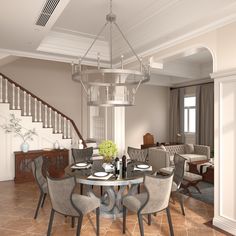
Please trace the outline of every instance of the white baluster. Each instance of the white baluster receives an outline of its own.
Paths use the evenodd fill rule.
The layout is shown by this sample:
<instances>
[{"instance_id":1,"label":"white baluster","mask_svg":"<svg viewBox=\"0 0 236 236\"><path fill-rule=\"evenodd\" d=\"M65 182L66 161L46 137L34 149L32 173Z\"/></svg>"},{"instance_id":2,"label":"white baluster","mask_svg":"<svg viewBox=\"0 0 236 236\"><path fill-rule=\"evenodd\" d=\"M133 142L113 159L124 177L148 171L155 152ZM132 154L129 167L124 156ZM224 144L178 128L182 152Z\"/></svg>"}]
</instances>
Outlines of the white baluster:
<instances>
[{"instance_id":1,"label":"white baluster","mask_svg":"<svg viewBox=\"0 0 236 236\"><path fill-rule=\"evenodd\" d=\"M6 78L5 81L5 103L8 103L8 82Z\"/></svg>"},{"instance_id":2,"label":"white baluster","mask_svg":"<svg viewBox=\"0 0 236 236\"><path fill-rule=\"evenodd\" d=\"M67 120L67 135L68 133L67 137L70 138L71 138L71 131L70 120Z\"/></svg>"},{"instance_id":3,"label":"white baluster","mask_svg":"<svg viewBox=\"0 0 236 236\"><path fill-rule=\"evenodd\" d=\"M2 79L3 79L1 75L0 77L0 103L4 102L3 101L3 90L2 83L3 85Z\"/></svg>"},{"instance_id":4,"label":"white baluster","mask_svg":"<svg viewBox=\"0 0 236 236\"><path fill-rule=\"evenodd\" d=\"M40 100L39 102L39 122L42 122L42 114L41 110L42 106L42 102Z\"/></svg>"},{"instance_id":5,"label":"white baluster","mask_svg":"<svg viewBox=\"0 0 236 236\"><path fill-rule=\"evenodd\" d=\"M20 87L17 87L17 109L20 109Z\"/></svg>"},{"instance_id":6,"label":"white baluster","mask_svg":"<svg viewBox=\"0 0 236 236\"><path fill-rule=\"evenodd\" d=\"M47 115L47 105L45 105L45 107L43 108L45 108L44 112L45 120L45 128L49 127L48 126Z\"/></svg>"},{"instance_id":7,"label":"white baluster","mask_svg":"<svg viewBox=\"0 0 236 236\"><path fill-rule=\"evenodd\" d=\"M64 116L64 126L63 137L66 138L66 118Z\"/></svg>"},{"instance_id":8,"label":"white baluster","mask_svg":"<svg viewBox=\"0 0 236 236\"><path fill-rule=\"evenodd\" d=\"M49 126L51 129L52 125L51 114L52 110L50 106L49 111Z\"/></svg>"},{"instance_id":9,"label":"white baluster","mask_svg":"<svg viewBox=\"0 0 236 236\"><path fill-rule=\"evenodd\" d=\"M57 133L58 132L57 127L57 113L55 110L54 117L54 132Z\"/></svg>"},{"instance_id":10,"label":"white baluster","mask_svg":"<svg viewBox=\"0 0 236 236\"><path fill-rule=\"evenodd\" d=\"M28 106L28 115L31 116L31 96L32 95L28 94L28 103L29 101Z\"/></svg>"},{"instance_id":11,"label":"white baluster","mask_svg":"<svg viewBox=\"0 0 236 236\"><path fill-rule=\"evenodd\" d=\"M25 117L26 115L26 93L24 90L23 95L23 113Z\"/></svg>"},{"instance_id":12,"label":"white baluster","mask_svg":"<svg viewBox=\"0 0 236 236\"><path fill-rule=\"evenodd\" d=\"M57 132L62 133L61 126L62 128L62 123L61 114L59 114L59 119L58 117L59 122L58 120L59 129L58 127L59 131Z\"/></svg>"},{"instance_id":13,"label":"white baluster","mask_svg":"<svg viewBox=\"0 0 236 236\"><path fill-rule=\"evenodd\" d=\"M15 85L13 82L12 87L12 108L14 111L15 107Z\"/></svg>"},{"instance_id":14,"label":"white baluster","mask_svg":"<svg viewBox=\"0 0 236 236\"><path fill-rule=\"evenodd\" d=\"M34 109L35 107L34 112L34 120L36 123L38 119L37 118L37 98L34 98Z\"/></svg>"}]
</instances>

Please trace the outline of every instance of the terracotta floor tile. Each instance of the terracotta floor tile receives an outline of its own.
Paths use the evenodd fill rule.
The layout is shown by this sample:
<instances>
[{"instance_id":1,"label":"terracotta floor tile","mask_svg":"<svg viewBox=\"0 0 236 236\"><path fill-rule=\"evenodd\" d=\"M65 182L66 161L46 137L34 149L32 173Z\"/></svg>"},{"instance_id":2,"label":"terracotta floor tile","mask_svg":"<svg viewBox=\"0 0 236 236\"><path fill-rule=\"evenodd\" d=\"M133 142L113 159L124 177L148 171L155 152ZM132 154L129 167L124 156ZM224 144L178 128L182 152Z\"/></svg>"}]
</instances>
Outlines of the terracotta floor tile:
<instances>
[{"instance_id":1,"label":"terracotta floor tile","mask_svg":"<svg viewBox=\"0 0 236 236\"><path fill-rule=\"evenodd\" d=\"M39 193L37 186L32 183L15 184L14 181L8 181L4 182L0 182L0 236L39 236L46 235L51 208L50 200L48 196L47 196L44 207L40 208L38 217L35 221L33 218L38 201ZM182 216L180 206L178 202L172 203L170 205L170 209L175 235L185 236L219 236L228 235L211 228L207 222L211 221L214 214L213 206L183 195L186 216ZM162 236L169 235L169 227L165 211L163 211L152 217L152 223L150 227L147 223L147 217L144 215L144 228L145 236ZM76 228L71 228L71 217L65 217L56 213L53 224L52 232L52 236L71 236L76 234ZM105 218L101 216L100 219L100 236L123 236L122 231L122 218L114 219ZM94 213L91 213L84 217L81 233L81 236L96 236L96 218ZM136 214L128 212L127 216L126 231L126 236L140 236L138 222ZM99 194L101 188L96 188Z\"/></svg>"}]
</instances>

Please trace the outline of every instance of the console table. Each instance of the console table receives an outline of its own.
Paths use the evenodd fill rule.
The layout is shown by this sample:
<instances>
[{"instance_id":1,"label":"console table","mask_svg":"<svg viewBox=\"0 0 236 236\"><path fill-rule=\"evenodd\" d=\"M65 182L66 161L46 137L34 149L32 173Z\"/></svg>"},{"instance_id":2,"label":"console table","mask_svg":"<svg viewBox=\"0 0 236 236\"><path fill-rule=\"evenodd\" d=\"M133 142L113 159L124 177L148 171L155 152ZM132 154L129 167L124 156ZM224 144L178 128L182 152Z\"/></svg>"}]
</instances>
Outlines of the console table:
<instances>
[{"instance_id":1,"label":"console table","mask_svg":"<svg viewBox=\"0 0 236 236\"><path fill-rule=\"evenodd\" d=\"M31 168L31 164L32 160L40 156L46 158L49 172L51 177L60 177L64 174L64 170L67 165L68 167L69 161L69 150L67 149L58 149L46 150L41 149L43 150L35 150L29 151L25 153L20 151L14 152L15 158L15 182L23 182L34 181L34 179Z\"/></svg>"}]
</instances>

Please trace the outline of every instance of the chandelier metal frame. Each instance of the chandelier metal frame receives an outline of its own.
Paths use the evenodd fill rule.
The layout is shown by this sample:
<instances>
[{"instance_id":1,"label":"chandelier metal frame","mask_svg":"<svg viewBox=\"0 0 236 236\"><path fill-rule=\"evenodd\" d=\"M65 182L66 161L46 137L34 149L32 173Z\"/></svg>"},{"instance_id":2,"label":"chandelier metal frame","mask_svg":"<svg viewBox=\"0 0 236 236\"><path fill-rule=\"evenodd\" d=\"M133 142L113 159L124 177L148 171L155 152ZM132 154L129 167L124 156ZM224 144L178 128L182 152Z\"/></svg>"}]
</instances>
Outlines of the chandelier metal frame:
<instances>
[{"instance_id":1,"label":"chandelier metal frame","mask_svg":"<svg viewBox=\"0 0 236 236\"><path fill-rule=\"evenodd\" d=\"M150 81L150 67L142 63L142 58L138 56L133 48L121 30L119 26L116 22L116 15L112 11L112 0L110 0L110 11L108 15L106 15L106 21L105 23L95 38L90 46L82 57L80 57L77 64L72 63L72 79L75 81L79 81L82 85L82 86L88 97L88 106L131 106L135 104L135 96L141 84ZM81 66L84 60L95 43L108 25L110 26L109 36L110 38L109 42L110 46L110 68L102 68L101 65L100 53L98 53L97 60L97 68L88 69L88 68ZM121 54L121 61L120 68L113 68L113 59L112 50L113 44L112 37L113 25L117 28L122 37L136 58L139 64L140 69L138 70L124 69L123 61L124 57Z\"/></svg>"}]
</instances>

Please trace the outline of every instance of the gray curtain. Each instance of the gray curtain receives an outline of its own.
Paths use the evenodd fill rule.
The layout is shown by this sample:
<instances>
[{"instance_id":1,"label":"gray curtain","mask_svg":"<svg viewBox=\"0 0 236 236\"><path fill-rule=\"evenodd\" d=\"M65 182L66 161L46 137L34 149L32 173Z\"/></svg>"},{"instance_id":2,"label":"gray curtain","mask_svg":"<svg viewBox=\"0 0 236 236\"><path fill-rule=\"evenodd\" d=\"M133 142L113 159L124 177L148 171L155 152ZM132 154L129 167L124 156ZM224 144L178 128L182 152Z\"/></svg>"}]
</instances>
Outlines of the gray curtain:
<instances>
[{"instance_id":1,"label":"gray curtain","mask_svg":"<svg viewBox=\"0 0 236 236\"><path fill-rule=\"evenodd\" d=\"M196 120L196 143L198 144L207 145L213 148L214 144L214 85L215 84L211 83L209 84L197 86L196 93L197 100L196 103L196 115L197 113Z\"/></svg>"},{"instance_id":2,"label":"gray curtain","mask_svg":"<svg viewBox=\"0 0 236 236\"><path fill-rule=\"evenodd\" d=\"M179 120L180 118L179 123L180 121L179 128L179 134L182 136L178 138L178 142L183 143L185 143L184 126L184 100L185 92L185 88L180 88L179 91Z\"/></svg>"},{"instance_id":3,"label":"gray curtain","mask_svg":"<svg viewBox=\"0 0 236 236\"><path fill-rule=\"evenodd\" d=\"M179 89L174 89L170 90L170 106L169 123L169 138L170 142L178 142L177 135L179 132L180 126L179 117Z\"/></svg>"}]
</instances>

